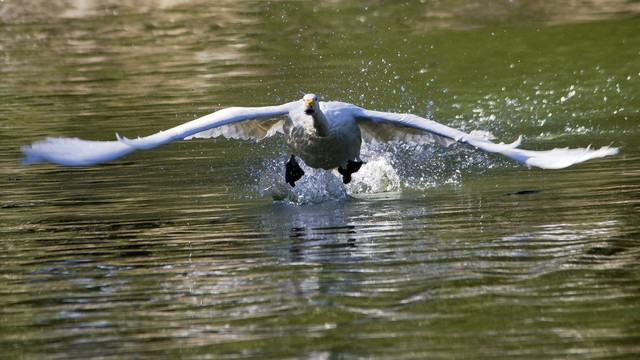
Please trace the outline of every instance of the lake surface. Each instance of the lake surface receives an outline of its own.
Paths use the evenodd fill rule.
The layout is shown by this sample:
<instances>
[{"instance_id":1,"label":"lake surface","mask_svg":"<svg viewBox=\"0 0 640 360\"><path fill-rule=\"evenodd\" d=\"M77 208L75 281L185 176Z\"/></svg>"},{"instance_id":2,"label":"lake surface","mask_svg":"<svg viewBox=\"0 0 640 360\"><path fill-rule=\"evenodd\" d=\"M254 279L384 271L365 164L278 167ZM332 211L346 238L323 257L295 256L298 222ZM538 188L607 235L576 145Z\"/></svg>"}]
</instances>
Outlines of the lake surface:
<instances>
[{"instance_id":1,"label":"lake surface","mask_svg":"<svg viewBox=\"0 0 640 360\"><path fill-rule=\"evenodd\" d=\"M562 1L431 1L392 4L376 1L305 2L171 1L61 1L41 2L7 0L0 2L0 349L2 359L277 359L419 359L430 358L521 359L637 359L640 352L640 4L621 0L566 3ZM523 149L614 145L621 154L555 171L535 169L465 146L367 146L363 152L367 163L346 188L334 174L312 170L292 191L282 185L285 144L279 136L259 142L219 139L182 140L97 166L70 168L46 163L19 167L20 146L51 136L72 136L100 140L147 135L229 106L256 106L296 100L305 92L377 110L411 112L466 131L481 131L507 143L523 135Z\"/></svg>"}]
</instances>

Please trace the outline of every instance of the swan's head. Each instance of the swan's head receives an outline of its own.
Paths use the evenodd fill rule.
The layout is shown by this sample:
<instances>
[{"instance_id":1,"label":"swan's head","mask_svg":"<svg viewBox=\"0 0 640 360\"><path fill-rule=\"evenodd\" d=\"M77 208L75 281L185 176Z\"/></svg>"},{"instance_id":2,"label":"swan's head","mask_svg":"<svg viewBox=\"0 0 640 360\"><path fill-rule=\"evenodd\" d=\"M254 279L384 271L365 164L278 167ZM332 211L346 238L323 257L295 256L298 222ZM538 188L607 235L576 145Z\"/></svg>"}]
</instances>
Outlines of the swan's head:
<instances>
[{"instance_id":1,"label":"swan's head","mask_svg":"<svg viewBox=\"0 0 640 360\"><path fill-rule=\"evenodd\" d=\"M309 115L313 114L316 110L318 105L318 99L316 95L312 94L307 94L303 97L304 105L304 110L305 114Z\"/></svg>"}]
</instances>

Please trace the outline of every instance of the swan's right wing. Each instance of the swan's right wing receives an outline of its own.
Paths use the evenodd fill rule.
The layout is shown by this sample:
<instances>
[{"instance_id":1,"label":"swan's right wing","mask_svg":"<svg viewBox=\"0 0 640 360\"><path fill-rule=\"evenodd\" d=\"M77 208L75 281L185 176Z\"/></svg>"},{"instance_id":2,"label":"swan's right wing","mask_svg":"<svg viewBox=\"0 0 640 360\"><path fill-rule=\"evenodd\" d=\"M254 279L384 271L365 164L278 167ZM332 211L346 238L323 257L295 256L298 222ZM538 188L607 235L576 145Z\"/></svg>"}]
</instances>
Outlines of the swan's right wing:
<instances>
[{"instance_id":1,"label":"swan's right wing","mask_svg":"<svg viewBox=\"0 0 640 360\"><path fill-rule=\"evenodd\" d=\"M68 166L78 166L89 165L114 159L126 155L136 149L118 141L96 141L84 140L79 138L57 137L48 137L44 140L35 142L30 145L22 145L21 149L23 156L20 160L20 165L26 165L34 163L49 161L50 162Z\"/></svg>"},{"instance_id":2,"label":"swan's right wing","mask_svg":"<svg viewBox=\"0 0 640 360\"><path fill-rule=\"evenodd\" d=\"M63 165L74 166L89 165L112 160L125 155L137 149L149 149L174 140L195 137L213 137L222 135L231 138L255 138L260 139L282 131L282 125L286 117L291 110L302 107L301 101L294 101L283 105L260 107L245 107L227 108L164 131L145 137L134 139L130 139L116 135L118 141L92 141L75 138L60 137L56 138L49 137L42 141L20 147L24 155L20 161L23 165L33 163L47 161Z\"/></svg>"}]
</instances>

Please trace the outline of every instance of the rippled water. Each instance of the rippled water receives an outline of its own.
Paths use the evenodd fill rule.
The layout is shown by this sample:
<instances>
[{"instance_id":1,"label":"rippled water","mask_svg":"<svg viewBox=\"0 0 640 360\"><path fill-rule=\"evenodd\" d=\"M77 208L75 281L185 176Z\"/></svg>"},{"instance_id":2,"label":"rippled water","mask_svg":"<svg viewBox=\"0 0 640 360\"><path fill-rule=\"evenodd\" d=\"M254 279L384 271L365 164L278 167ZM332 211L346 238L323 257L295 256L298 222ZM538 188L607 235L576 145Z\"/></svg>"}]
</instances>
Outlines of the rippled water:
<instances>
[{"instance_id":1,"label":"rippled water","mask_svg":"<svg viewBox=\"0 0 640 360\"><path fill-rule=\"evenodd\" d=\"M75 1L38 2L0 1L0 172L0 354L2 359L156 359L160 358L213 359L285 358L304 359L376 358L381 359L465 358L484 359L632 359L640 356L640 205L640 68L639 8L635 2L613 1L568 5L563 2L428 2L386 5L378 2L276 2L116 1L109 4ZM227 106L272 104L293 100L310 90L327 100L343 100L376 110L409 111L467 131L482 131L503 142L524 134L524 148L539 149L561 146L620 146L620 155L556 171L533 169L463 146L368 146L363 153L368 162L346 188L332 173L311 170L293 191L283 185L284 141L278 137L257 142L218 139L175 142L98 166L70 168L47 164L18 167L19 146L51 135L113 140L115 131L128 137L153 133Z\"/></svg>"}]
</instances>

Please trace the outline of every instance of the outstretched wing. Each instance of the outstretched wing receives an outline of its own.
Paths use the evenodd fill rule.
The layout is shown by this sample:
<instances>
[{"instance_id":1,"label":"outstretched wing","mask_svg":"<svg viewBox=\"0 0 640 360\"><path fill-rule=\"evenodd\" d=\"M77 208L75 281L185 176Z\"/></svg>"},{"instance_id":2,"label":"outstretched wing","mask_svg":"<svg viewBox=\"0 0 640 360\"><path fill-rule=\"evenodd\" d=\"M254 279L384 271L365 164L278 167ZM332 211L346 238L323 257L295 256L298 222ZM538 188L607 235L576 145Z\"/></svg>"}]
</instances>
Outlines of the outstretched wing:
<instances>
[{"instance_id":1,"label":"outstretched wing","mask_svg":"<svg viewBox=\"0 0 640 360\"><path fill-rule=\"evenodd\" d=\"M529 166L534 166L547 169L559 169L591 159L617 154L619 149L606 146L594 151L590 147L573 149L565 148L557 148L546 151L535 151L519 149L522 136L510 144L501 143L497 144L487 140L412 114L399 114L367 110L354 106L352 110L360 128L364 141L371 141L375 139L382 141L402 141L418 143L436 142L446 146L454 142L466 143L488 152L499 153Z\"/></svg>"},{"instance_id":2,"label":"outstretched wing","mask_svg":"<svg viewBox=\"0 0 640 360\"><path fill-rule=\"evenodd\" d=\"M75 166L88 165L112 160L125 155L137 149L147 149L167 143L174 140L195 137L208 137L223 136L233 138L253 138L260 139L282 131L282 125L289 111L302 106L300 101L296 101L277 106L257 107L243 107L227 108L175 127L149 136L135 139L130 139L116 135L118 141L92 141L67 137L50 138L20 147L24 155L19 163L26 164L47 161L63 165Z\"/></svg>"}]
</instances>

